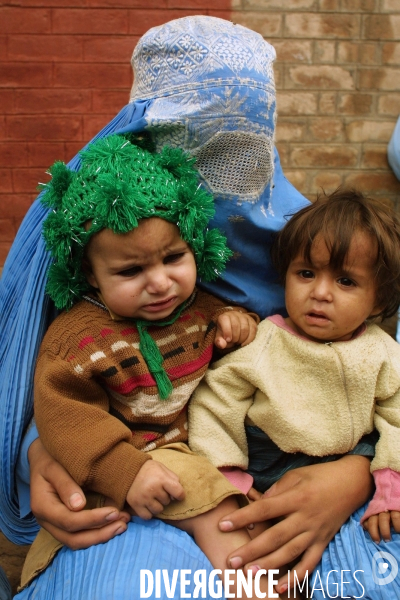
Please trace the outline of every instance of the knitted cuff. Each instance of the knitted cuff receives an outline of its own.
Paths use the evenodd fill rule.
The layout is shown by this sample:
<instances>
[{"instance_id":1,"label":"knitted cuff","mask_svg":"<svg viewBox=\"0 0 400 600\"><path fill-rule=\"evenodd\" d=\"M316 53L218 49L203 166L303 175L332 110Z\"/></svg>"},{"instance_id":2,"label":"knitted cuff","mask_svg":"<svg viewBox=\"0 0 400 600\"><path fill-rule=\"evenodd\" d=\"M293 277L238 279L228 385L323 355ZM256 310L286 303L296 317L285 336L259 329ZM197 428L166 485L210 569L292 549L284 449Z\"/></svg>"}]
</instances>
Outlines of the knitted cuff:
<instances>
[{"instance_id":1,"label":"knitted cuff","mask_svg":"<svg viewBox=\"0 0 400 600\"><path fill-rule=\"evenodd\" d=\"M387 512L393 510L400 511L400 473L387 468L374 471L373 473L376 489L375 493L369 505L360 522L361 524L371 516L384 512Z\"/></svg>"}]
</instances>

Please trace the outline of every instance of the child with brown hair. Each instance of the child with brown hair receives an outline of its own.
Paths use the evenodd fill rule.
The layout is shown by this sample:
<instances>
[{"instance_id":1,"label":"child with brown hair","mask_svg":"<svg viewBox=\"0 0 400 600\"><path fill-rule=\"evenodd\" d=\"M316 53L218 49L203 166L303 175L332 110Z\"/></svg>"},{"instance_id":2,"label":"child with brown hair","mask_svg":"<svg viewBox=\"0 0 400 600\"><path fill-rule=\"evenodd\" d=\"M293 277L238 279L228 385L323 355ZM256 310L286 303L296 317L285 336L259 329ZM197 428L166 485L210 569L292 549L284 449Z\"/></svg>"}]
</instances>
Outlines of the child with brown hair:
<instances>
[{"instance_id":1,"label":"child with brown hair","mask_svg":"<svg viewBox=\"0 0 400 600\"><path fill-rule=\"evenodd\" d=\"M374 540L390 539L390 525L400 532L400 432L400 346L377 325L368 322L375 317L385 318L395 314L400 302L400 225L394 214L386 207L354 191L338 191L327 197L322 197L293 216L278 235L273 248L273 259L285 287L287 318L275 315L261 322L254 342L213 364L194 394L189 413L189 444L192 450L206 457L217 467L238 467L253 475L256 490L264 492L289 469L338 458L352 451L363 436L377 429L380 436L371 466L376 486L376 492L363 518L364 525Z\"/></svg>"}]
</instances>

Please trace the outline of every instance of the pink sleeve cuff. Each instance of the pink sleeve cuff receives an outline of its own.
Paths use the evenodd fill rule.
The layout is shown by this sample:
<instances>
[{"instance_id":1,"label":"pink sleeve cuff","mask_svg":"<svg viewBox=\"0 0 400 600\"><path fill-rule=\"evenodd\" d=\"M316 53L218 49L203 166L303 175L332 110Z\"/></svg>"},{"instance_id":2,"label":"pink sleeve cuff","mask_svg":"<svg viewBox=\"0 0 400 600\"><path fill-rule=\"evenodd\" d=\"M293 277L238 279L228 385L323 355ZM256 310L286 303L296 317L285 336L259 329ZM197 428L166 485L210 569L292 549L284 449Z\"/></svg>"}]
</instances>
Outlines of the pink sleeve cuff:
<instances>
[{"instance_id":1,"label":"pink sleeve cuff","mask_svg":"<svg viewBox=\"0 0 400 600\"><path fill-rule=\"evenodd\" d=\"M396 511L400 511L400 473L399 473L388 468L373 471L376 489L375 493L369 505L360 522L362 523L371 516L384 512L395 510Z\"/></svg>"},{"instance_id":2,"label":"pink sleeve cuff","mask_svg":"<svg viewBox=\"0 0 400 600\"><path fill-rule=\"evenodd\" d=\"M253 477L245 472L238 468L232 467L222 467L218 469L233 485L239 489L242 493L247 494L252 486L253 482Z\"/></svg>"}]
</instances>

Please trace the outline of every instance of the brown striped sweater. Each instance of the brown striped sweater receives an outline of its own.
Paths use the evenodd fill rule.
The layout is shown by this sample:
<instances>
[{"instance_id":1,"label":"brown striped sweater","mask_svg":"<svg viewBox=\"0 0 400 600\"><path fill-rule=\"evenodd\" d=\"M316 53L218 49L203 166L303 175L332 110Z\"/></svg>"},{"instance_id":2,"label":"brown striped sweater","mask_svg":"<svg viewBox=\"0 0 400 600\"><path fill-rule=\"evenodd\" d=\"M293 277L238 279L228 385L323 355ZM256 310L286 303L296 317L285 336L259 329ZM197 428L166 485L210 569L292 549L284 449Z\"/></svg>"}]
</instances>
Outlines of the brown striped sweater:
<instances>
[{"instance_id":1,"label":"brown striped sweater","mask_svg":"<svg viewBox=\"0 0 400 600\"><path fill-rule=\"evenodd\" d=\"M139 336L133 320L113 320L105 307L83 299L69 311L61 314L50 327L42 343L36 367L34 393L36 422L41 439L48 451L64 466L79 485L113 498L122 507L128 491L142 464L151 457L146 452L171 442L187 441L187 403L192 393L205 373L211 359L218 315L233 307L226 307L222 301L202 291L197 291L175 323L162 327L155 325L148 329L163 355L163 365L173 385L173 391L166 400L160 400L155 382L139 350Z\"/></svg>"}]
</instances>

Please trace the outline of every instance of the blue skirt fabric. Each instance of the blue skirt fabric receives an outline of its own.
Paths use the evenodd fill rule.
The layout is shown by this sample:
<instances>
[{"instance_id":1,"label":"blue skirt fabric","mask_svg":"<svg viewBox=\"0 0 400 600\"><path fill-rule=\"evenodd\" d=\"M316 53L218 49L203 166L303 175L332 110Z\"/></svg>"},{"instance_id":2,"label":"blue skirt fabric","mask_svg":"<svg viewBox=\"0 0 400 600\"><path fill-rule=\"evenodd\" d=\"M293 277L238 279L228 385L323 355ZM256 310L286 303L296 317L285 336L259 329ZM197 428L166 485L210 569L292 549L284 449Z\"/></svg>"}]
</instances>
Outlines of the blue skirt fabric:
<instances>
[{"instance_id":1,"label":"blue skirt fabric","mask_svg":"<svg viewBox=\"0 0 400 600\"><path fill-rule=\"evenodd\" d=\"M360 520L366 509L366 505L355 512L336 535L327 547L319 564L316 568L311 580L309 597L319 600L331 597L346 598L362 598L366 600L394 600L400 598L400 575L398 571L400 560L400 534L392 534L392 541L376 544L364 530L360 524Z\"/></svg>"},{"instance_id":2,"label":"blue skirt fabric","mask_svg":"<svg viewBox=\"0 0 400 600\"><path fill-rule=\"evenodd\" d=\"M195 597L195 572L204 571L198 575L208 582L212 567L209 561L187 534L158 520L144 521L134 517L129 524L126 532L105 544L101 544L84 550L71 551L65 547L61 549L50 566L24 590L15 596L16 600L117 600L136 600L141 597L166 599L171 598L178 599L185 597L181 590L181 584L188 597ZM178 570L175 590L173 582L174 570ZM208 598L217 597L209 595L207 586L207 592L205 596L199 593L200 598ZM167 570L168 577L165 585L162 570ZM160 581L158 595L157 582L158 576ZM182 574L181 569L187 570L187 574ZM185 587L184 580L189 582Z\"/></svg>"},{"instance_id":3,"label":"blue skirt fabric","mask_svg":"<svg viewBox=\"0 0 400 600\"><path fill-rule=\"evenodd\" d=\"M202 576L208 582L212 567L208 560L188 535L159 520L144 521L133 517L126 532L110 541L84 550L73 551L63 547L49 567L32 582L30 586L15 596L16 600L136 600L141 597L168 599L173 598L177 600L183 597L180 585L184 576L189 583L185 588L188 598L225 598L216 588L206 589L206 594L195 595L195 572L204 571ZM327 598L362 598L366 600L398 600L400 596L400 577L397 572L400 559L400 534L394 534L391 542L376 545L364 531L359 521L366 508L362 507L346 522L325 551L321 561L308 581L308 597L320 600ZM179 570L175 590L169 591L163 580L162 569L168 572L167 586L172 583L174 570ZM156 589L157 569L160 573L160 594ZM188 570L186 576L182 574L181 569Z\"/></svg>"},{"instance_id":4,"label":"blue skirt fabric","mask_svg":"<svg viewBox=\"0 0 400 600\"><path fill-rule=\"evenodd\" d=\"M11 592L11 586L5 573L3 569L0 566L0 600L11 600L12 595Z\"/></svg>"}]
</instances>

